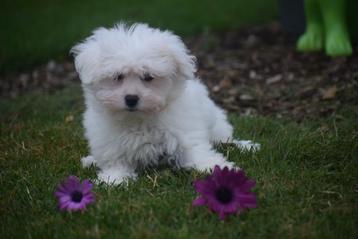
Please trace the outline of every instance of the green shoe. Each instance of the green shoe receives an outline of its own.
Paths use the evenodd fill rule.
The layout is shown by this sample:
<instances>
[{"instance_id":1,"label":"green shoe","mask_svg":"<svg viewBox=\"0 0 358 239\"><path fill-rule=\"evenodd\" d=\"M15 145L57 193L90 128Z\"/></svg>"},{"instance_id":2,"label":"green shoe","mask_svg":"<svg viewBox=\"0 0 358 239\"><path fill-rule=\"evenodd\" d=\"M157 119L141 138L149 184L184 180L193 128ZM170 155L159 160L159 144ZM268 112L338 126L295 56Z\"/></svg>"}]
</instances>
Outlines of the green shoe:
<instances>
[{"instance_id":1,"label":"green shoe","mask_svg":"<svg viewBox=\"0 0 358 239\"><path fill-rule=\"evenodd\" d=\"M323 32L322 27L318 24L312 24L307 27L307 28L306 32L299 38L297 45L297 49L304 52L317 51L321 50L323 46Z\"/></svg>"},{"instance_id":2,"label":"green shoe","mask_svg":"<svg viewBox=\"0 0 358 239\"><path fill-rule=\"evenodd\" d=\"M336 28L334 29L328 30L327 35L326 33L325 50L327 55L332 56L347 56L352 54L352 48L349 37L347 31L343 28Z\"/></svg>"}]
</instances>

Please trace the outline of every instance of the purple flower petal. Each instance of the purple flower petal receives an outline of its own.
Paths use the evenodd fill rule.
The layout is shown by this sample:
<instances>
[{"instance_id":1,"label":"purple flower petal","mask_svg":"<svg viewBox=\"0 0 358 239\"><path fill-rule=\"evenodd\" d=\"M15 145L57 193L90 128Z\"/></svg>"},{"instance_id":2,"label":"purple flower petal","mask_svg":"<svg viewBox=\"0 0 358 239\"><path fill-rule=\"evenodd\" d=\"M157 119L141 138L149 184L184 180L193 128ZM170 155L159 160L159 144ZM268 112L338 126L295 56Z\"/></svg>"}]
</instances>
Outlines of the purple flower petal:
<instances>
[{"instance_id":1,"label":"purple flower petal","mask_svg":"<svg viewBox=\"0 0 358 239\"><path fill-rule=\"evenodd\" d=\"M65 192L61 191L56 191L55 194L56 197L60 198L69 195Z\"/></svg>"},{"instance_id":2,"label":"purple flower petal","mask_svg":"<svg viewBox=\"0 0 358 239\"><path fill-rule=\"evenodd\" d=\"M221 176L221 170L219 166L217 164L214 168L212 175L212 177L217 178Z\"/></svg>"},{"instance_id":3,"label":"purple flower petal","mask_svg":"<svg viewBox=\"0 0 358 239\"><path fill-rule=\"evenodd\" d=\"M65 186L65 184L64 186L62 182L59 186L58 184L57 191L58 192L67 192L68 190Z\"/></svg>"},{"instance_id":4,"label":"purple flower petal","mask_svg":"<svg viewBox=\"0 0 358 239\"><path fill-rule=\"evenodd\" d=\"M71 197L67 195L65 196L64 196L60 198L59 197L59 202L60 204L64 204L68 202L71 202Z\"/></svg>"},{"instance_id":5,"label":"purple flower petal","mask_svg":"<svg viewBox=\"0 0 358 239\"><path fill-rule=\"evenodd\" d=\"M247 180L243 183L242 183L240 187L241 191L248 192L254 187L255 187L256 183L254 180Z\"/></svg>"},{"instance_id":6,"label":"purple flower petal","mask_svg":"<svg viewBox=\"0 0 358 239\"><path fill-rule=\"evenodd\" d=\"M60 211L61 210L67 210L68 207L71 202L72 201L67 201L65 202L61 203L63 204L59 204Z\"/></svg>"},{"instance_id":7,"label":"purple flower petal","mask_svg":"<svg viewBox=\"0 0 358 239\"><path fill-rule=\"evenodd\" d=\"M231 175L231 173L228 168L229 167L224 167L224 169L220 172L217 171L215 176L214 177L215 182L219 185L224 185L229 186L231 181L230 179ZM219 166L218 169L219 170L220 170Z\"/></svg>"},{"instance_id":8,"label":"purple flower petal","mask_svg":"<svg viewBox=\"0 0 358 239\"><path fill-rule=\"evenodd\" d=\"M85 195L83 199L82 198L82 202L86 203L87 204L94 203L95 201L95 196L92 194L88 195Z\"/></svg>"},{"instance_id":9,"label":"purple flower petal","mask_svg":"<svg viewBox=\"0 0 358 239\"><path fill-rule=\"evenodd\" d=\"M236 195L237 199L241 205L242 207L249 208L256 208L257 206L257 201L256 196L255 194L250 192L251 193L239 193Z\"/></svg>"},{"instance_id":10,"label":"purple flower petal","mask_svg":"<svg viewBox=\"0 0 358 239\"><path fill-rule=\"evenodd\" d=\"M86 205L85 203L80 203L70 202L67 207L67 210L70 211L76 211L85 209Z\"/></svg>"},{"instance_id":11,"label":"purple flower petal","mask_svg":"<svg viewBox=\"0 0 358 239\"><path fill-rule=\"evenodd\" d=\"M215 185L210 178L205 179L207 180L198 180L194 182L194 186L196 190L197 191L203 194L212 194L212 193L215 189L216 188Z\"/></svg>"},{"instance_id":12,"label":"purple flower petal","mask_svg":"<svg viewBox=\"0 0 358 239\"><path fill-rule=\"evenodd\" d=\"M81 186L81 185L78 178L75 176L69 176L66 181L62 182L57 188L57 191L68 193L71 192L78 190L80 190Z\"/></svg>"},{"instance_id":13,"label":"purple flower petal","mask_svg":"<svg viewBox=\"0 0 358 239\"><path fill-rule=\"evenodd\" d=\"M206 205L206 201L205 198L201 197L197 198L192 202L193 207L194 206L201 206Z\"/></svg>"},{"instance_id":14,"label":"purple flower petal","mask_svg":"<svg viewBox=\"0 0 358 239\"><path fill-rule=\"evenodd\" d=\"M89 180L85 179L84 181L83 179L82 185L83 193L85 194L91 191L93 187L93 185Z\"/></svg>"},{"instance_id":15,"label":"purple flower petal","mask_svg":"<svg viewBox=\"0 0 358 239\"><path fill-rule=\"evenodd\" d=\"M76 190L80 190L81 186L81 184L79 180L76 176L69 176L67 182L65 183L65 187L69 190L75 191Z\"/></svg>"},{"instance_id":16,"label":"purple flower petal","mask_svg":"<svg viewBox=\"0 0 358 239\"><path fill-rule=\"evenodd\" d=\"M247 179L247 178L244 171L242 170L238 170L237 172L233 171L231 177L233 178L231 179L235 186L243 185L241 184L244 183Z\"/></svg>"},{"instance_id":17,"label":"purple flower petal","mask_svg":"<svg viewBox=\"0 0 358 239\"><path fill-rule=\"evenodd\" d=\"M221 208L220 209L221 211L225 211L224 212L229 214L234 213L238 210L240 206L237 202L238 201L233 201L232 203L223 205L220 205Z\"/></svg>"}]
</instances>

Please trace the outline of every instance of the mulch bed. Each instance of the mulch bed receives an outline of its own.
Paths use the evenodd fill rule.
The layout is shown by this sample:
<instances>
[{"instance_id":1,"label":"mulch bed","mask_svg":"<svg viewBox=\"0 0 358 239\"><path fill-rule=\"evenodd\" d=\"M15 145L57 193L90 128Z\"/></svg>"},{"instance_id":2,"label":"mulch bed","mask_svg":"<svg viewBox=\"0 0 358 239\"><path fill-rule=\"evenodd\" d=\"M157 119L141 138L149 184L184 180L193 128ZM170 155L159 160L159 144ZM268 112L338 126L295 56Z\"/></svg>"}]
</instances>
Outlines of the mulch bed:
<instances>
[{"instance_id":1,"label":"mulch bed","mask_svg":"<svg viewBox=\"0 0 358 239\"><path fill-rule=\"evenodd\" d=\"M264 26L244 28L237 30L223 32L207 33L184 40L197 58L198 64L198 75L209 87L213 100L229 111L238 113L242 115L268 115L276 117L289 117L299 121L309 118L325 117L335 113L344 105L351 105L358 106L358 48L351 57L330 58L321 53L302 54L295 50L295 41L281 31L277 23ZM71 61L59 62L51 60L45 65L38 67L31 71L4 75L0 76L0 97L15 97L29 91L52 91L63 87L72 82L79 82L78 76L75 71Z\"/></svg>"}]
</instances>

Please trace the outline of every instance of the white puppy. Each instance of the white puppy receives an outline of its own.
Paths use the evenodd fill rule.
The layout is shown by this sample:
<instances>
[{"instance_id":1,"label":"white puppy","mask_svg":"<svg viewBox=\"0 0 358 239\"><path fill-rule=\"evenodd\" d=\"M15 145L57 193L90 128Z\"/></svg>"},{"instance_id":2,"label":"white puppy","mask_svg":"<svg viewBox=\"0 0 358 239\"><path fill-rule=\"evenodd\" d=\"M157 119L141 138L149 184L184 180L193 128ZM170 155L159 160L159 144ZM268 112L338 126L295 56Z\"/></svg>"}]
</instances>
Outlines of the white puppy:
<instances>
[{"instance_id":1,"label":"white puppy","mask_svg":"<svg viewBox=\"0 0 358 239\"><path fill-rule=\"evenodd\" d=\"M213 149L213 142L233 142L232 134L233 130L227 119L226 114L209 99L207 89L194 75L196 70L195 59L189 52L179 37L170 32L151 28L144 24L137 24L130 26L120 24L110 29L100 28L94 31L92 35L83 42L75 46L72 50L75 56L75 65L81 79L87 108L84 114L85 135L89 143L91 155L82 159L83 167L95 163L101 170L98 176L101 181L109 182L118 184L127 178L135 177L137 169L150 165L156 165L162 163L167 163L188 169L192 168L200 171L212 169L215 165L233 167L233 163L225 160L224 156ZM240 146L248 148L259 146L246 141L237 141Z\"/></svg>"}]
</instances>

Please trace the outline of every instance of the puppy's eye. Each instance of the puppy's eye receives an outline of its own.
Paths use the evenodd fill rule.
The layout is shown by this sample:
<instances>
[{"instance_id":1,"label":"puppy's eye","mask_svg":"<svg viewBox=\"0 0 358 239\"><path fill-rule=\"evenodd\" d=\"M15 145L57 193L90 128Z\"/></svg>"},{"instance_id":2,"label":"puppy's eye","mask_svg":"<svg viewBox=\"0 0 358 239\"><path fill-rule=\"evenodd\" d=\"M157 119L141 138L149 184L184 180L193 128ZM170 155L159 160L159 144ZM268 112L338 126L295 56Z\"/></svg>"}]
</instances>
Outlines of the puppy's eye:
<instances>
[{"instance_id":1,"label":"puppy's eye","mask_svg":"<svg viewBox=\"0 0 358 239\"><path fill-rule=\"evenodd\" d=\"M149 82L153 80L155 78L150 75L151 74L145 73L143 77L142 78L143 81Z\"/></svg>"},{"instance_id":2,"label":"puppy's eye","mask_svg":"<svg viewBox=\"0 0 358 239\"><path fill-rule=\"evenodd\" d=\"M119 81L123 80L124 77L123 74L119 73L121 74L116 75L114 78L115 81Z\"/></svg>"}]
</instances>

